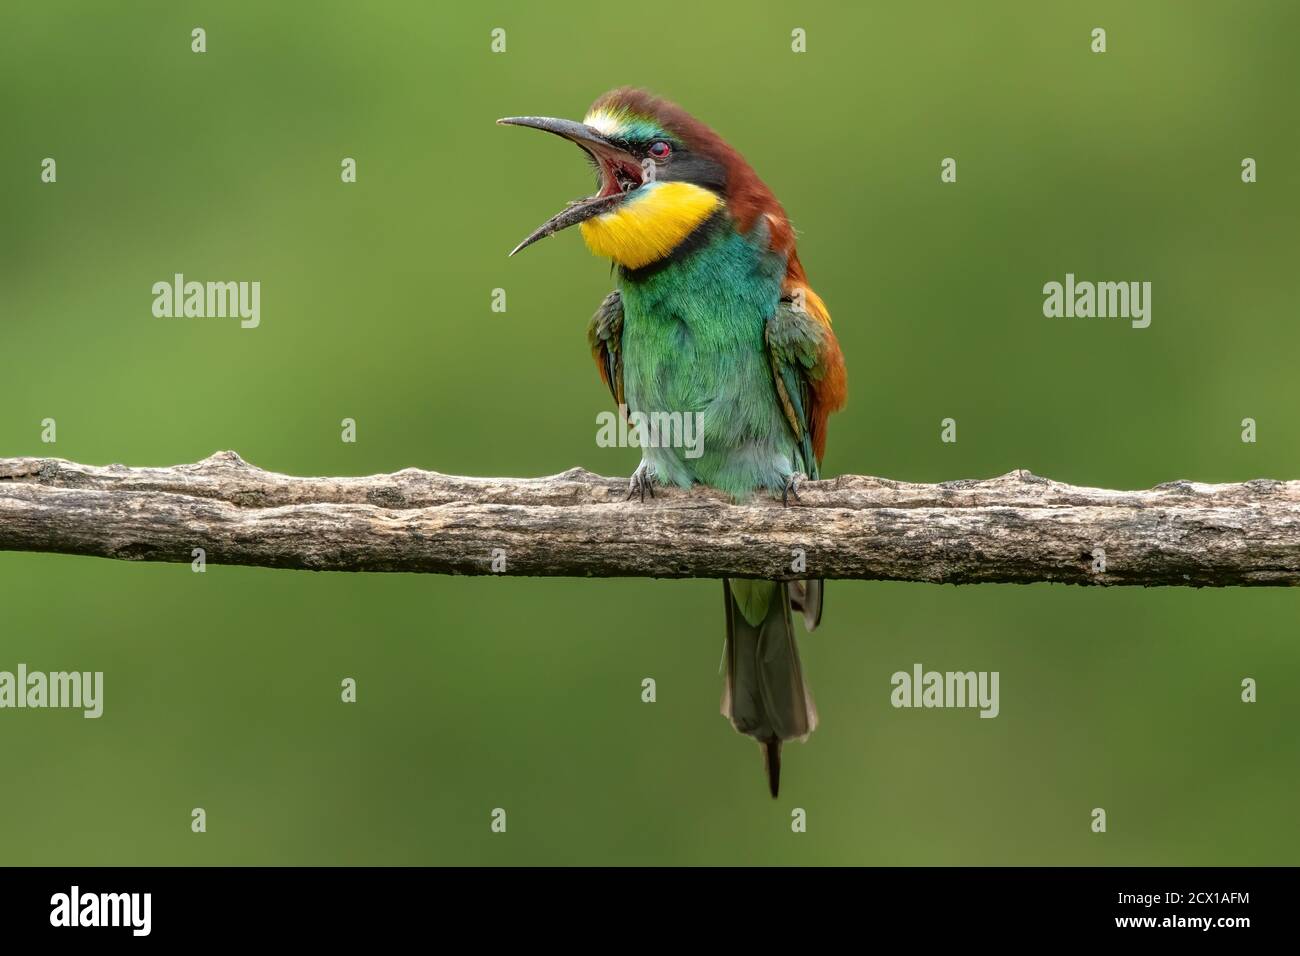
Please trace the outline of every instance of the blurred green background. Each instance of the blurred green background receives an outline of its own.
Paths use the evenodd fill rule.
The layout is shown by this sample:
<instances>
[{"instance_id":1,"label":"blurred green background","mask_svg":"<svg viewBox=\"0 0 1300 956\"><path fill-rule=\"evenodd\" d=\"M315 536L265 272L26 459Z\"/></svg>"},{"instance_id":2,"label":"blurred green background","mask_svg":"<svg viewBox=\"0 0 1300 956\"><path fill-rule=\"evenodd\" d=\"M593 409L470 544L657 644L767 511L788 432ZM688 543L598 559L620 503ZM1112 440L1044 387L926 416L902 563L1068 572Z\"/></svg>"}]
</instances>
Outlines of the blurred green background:
<instances>
[{"instance_id":1,"label":"blurred green background","mask_svg":"<svg viewBox=\"0 0 1300 956\"><path fill-rule=\"evenodd\" d=\"M508 260L505 252L566 201L590 192L590 174L573 147L492 122L520 112L579 117L600 91L627 83L652 87L710 122L748 157L790 211L810 277L832 312L850 370L850 406L832 422L825 471L924 481L996 475L1020 466L1071 483L1133 489L1172 479L1300 478L1295 294L1300 10L1292 3L893 4L661 2L630 16L602 3L68 3L7 0L0 12L0 455L52 455L89 463L176 464L230 448L264 468L295 474L365 474L415 466L462 474L544 475L574 466L627 475L636 451L596 447L596 414L609 404L585 346L584 326L611 280L573 231ZM824 628L801 643L823 724L806 745L789 745L781 799L767 798L757 748L717 715L723 620L716 581L461 579L132 564L66 556L0 553L0 668L104 670L106 714L96 722L69 711L0 711L0 862L15 864L495 864L499 863L1282 864L1298 860L1300 597L1281 589L1207 591L833 582ZM928 668L1001 671L1001 715L891 709L889 675L918 661ZM262 282L262 324L153 318L151 285L175 274ZM1084 279L1152 281L1153 324L1043 318L1041 286L1069 271ZM358 704L338 702L342 677L358 679ZM1239 702L1242 677L1259 680L1259 703ZM1109 833L1090 833L1091 808L1107 808ZM940 184L939 161L958 159L958 183ZM1108 53L1089 52L1092 27L1108 29ZM207 809L208 833L190 833L190 808ZM357 158L358 183L340 183L342 157ZM1244 156L1259 161L1259 183L1240 182ZM958 420L958 443L939 442L942 418ZM492 808L508 810L507 834L489 832ZM58 183L39 182L42 158L57 159ZM808 833L790 833L791 808L807 810ZM43 418L58 420L57 445L39 441ZM192 27L206 28L208 53L190 52ZM357 419L358 442L340 442L341 418ZM1245 416L1259 421L1256 445L1239 440ZM792 28L807 30L808 53L790 52ZM492 28L507 30L507 53L489 51ZM640 702L645 676L657 679L658 702ZM496 287L507 289L508 312L489 311Z\"/></svg>"}]
</instances>

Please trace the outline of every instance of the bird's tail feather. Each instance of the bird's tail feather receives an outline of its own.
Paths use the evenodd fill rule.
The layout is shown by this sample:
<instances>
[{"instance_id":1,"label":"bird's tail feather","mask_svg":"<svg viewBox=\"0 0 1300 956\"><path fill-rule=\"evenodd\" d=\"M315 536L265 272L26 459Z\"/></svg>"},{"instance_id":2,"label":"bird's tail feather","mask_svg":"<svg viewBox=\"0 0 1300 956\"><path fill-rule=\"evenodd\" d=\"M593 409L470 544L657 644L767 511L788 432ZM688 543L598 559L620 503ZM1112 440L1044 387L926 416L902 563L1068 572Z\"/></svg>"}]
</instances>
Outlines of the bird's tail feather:
<instances>
[{"instance_id":1,"label":"bird's tail feather","mask_svg":"<svg viewBox=\"0 0 1300 956\"><path fill-rule=\"evenodd\" d=\"M779 582L744 580L724 580L727 634L726 651L726 677L721 710L737 731L756 738L762 747L771 793L775 797L779 791L781 743L788 739L804 739L816 728L817 716L811 693L804 680L792 623L791 607L795 596L788 586ZM799 607L807 619L812 609L814 621L820 609L820 582L801 582L817 586L815 600L803 593Z\"/></svg>"}]
</instances>

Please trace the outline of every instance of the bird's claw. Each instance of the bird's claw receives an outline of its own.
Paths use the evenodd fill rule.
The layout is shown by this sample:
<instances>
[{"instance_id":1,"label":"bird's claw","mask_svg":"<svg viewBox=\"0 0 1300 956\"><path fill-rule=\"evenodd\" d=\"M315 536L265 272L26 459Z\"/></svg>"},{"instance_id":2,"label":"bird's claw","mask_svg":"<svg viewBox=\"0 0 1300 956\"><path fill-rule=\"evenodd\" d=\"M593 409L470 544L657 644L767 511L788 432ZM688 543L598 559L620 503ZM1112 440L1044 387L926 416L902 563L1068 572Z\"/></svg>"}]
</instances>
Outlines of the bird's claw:
<instances>
[{"instance_id":1,"label":"bird's claw","mask_svg":"<svg viewBox=\"0 0 1300 956\"><path fill-rule=\"evenodd\" d=\"M782 492L782 497L783 507L789 507L789 499L792 495L796 501L800 500L797 489L799 484L807 478L799 473L793 473L785 477Z\"/></svg>"},{"instance_id":2,"label":"bird's claw","mask_svg":"<svg viewBox=\"0 0 1300 956\"><path fill-rule=\"evenodd\" d=\"M634 472L629 481L628 493L625 500L631 500L634 496L639 494L640 501L644 503L647 491L652 499L656 498L653 486L653 469L643 461Z\"/></svg>"}]
</instances>

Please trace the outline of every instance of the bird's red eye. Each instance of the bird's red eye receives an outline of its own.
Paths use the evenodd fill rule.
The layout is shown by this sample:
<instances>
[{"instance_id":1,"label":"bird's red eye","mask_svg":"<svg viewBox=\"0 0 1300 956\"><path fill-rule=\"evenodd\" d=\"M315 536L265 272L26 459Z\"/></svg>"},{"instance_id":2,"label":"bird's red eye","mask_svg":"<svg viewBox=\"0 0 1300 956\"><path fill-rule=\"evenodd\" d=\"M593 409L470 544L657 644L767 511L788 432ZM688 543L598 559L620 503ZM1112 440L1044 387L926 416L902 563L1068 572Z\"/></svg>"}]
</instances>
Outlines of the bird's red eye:
<instances>
[{"instance_id":1,"label":"bird's red eye","mask_svg":"<svg viewBox=\"0 0 1300 956\"><path fill-rule=\"evenodd\" d=\"M671 146L667 142L661 141L655 141L649 148L650 155L657 159L666 159L671 153Z\"/></svg>"}]
</instances>

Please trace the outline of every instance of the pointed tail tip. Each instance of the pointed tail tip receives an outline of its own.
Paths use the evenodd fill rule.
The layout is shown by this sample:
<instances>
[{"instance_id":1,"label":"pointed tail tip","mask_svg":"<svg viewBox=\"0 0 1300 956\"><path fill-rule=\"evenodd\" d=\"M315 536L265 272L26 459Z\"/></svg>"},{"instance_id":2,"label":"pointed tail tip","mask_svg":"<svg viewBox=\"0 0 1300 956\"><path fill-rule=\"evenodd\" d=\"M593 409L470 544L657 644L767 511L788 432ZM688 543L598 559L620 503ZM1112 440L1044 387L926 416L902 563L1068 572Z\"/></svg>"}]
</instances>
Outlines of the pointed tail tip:
<instances>
[{"instance_id":1,"label":"pointed tail tip","mask_svg":"<svg viewBox=\"0 0 1300 956\"><path fill-rule=\"evenodd\" d=\"M779 738L773 737L763 742L764 759L770 794L774 800L779 796L781 761L780 757L781 751L781 742Z\"/></svg>"}]
</instances>

